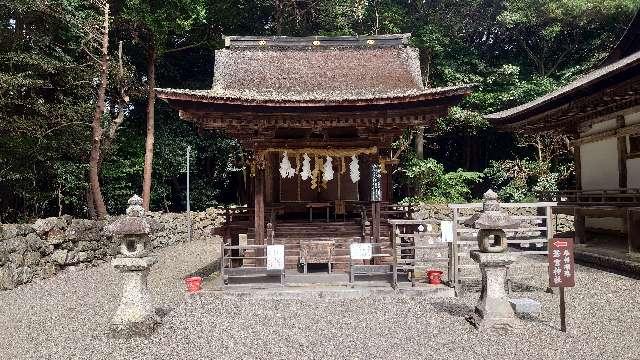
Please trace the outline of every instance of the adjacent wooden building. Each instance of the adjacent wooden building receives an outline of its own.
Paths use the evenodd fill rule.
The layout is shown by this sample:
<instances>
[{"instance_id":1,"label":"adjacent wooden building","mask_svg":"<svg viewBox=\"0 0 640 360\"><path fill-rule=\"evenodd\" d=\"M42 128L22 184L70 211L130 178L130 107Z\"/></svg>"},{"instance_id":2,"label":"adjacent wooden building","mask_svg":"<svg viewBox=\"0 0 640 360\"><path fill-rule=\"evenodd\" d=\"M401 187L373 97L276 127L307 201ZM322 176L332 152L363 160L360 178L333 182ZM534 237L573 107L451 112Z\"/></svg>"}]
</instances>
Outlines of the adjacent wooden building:
<instances>
[{"instance_id":1,"label":"adjacent wooden building","mask_svg":"<svg viewBox=\"0 0 640 360\"><path fill-rule=\"evenodd\" d=\"M600 68L549 94L526 104L487 116L499 129L532 133L554 130L572 135L577 181L576 189L557 193L554 200L560 202L557 211L575 215L576 242L587 247L600 247L604 254L618 254L623 258L628 254L640 255L640 115L640 29L640 17L636 17L625 35ZM591 241L597 238L607 240Z\"/></svg>"},{"instance_id":2,"label":"adjacent wooden building","mask_svg":"<svg viewBox=\"0 0 640 360\"><path fill-rule=\"evenodd\" d=\"M446 115L450 107L461 101L471 90L470 85L444 88L428 88L424 85L417 50L409 45L409 34L342 37L225 37L225 48L216 51L213 87L207 90L157 89L158 96L179 111L181 119L192 122L202 130L219 129L241 143L248 157L247 168L251 176L247 185L251 192L248 212L254 217L243 226L255 244L265 244L266 223L278 221L278 226L273 227L276 239L289 221L307 221L308 213L323 221L342 219L341 226L322 229L319 222L313 223L317 237L326 237L351 228L351 213L362 207L368 208L373 219L374 239L378 239L382 204L392 202L391 170L395 163L392 144L407 129L431 125L436 118ZM328 229L332 234L321 234Z\"/></svg>"}]
</instances>

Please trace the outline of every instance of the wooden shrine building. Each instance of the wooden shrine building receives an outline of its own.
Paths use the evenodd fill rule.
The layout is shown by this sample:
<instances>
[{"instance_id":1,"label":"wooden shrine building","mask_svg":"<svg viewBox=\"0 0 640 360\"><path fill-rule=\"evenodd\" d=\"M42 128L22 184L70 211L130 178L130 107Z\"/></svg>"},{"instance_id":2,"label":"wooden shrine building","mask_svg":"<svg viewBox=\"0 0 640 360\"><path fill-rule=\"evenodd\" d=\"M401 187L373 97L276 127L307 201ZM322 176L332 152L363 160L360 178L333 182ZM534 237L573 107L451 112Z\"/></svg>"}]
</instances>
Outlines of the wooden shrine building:
<instances>
[{"instance_id":1,"label":"wooden shrine building","mask_svg":"<svg viewBox=\"0 0 640 360\"><path fill-rule=\"evenodd\" d=\"M247 168L251 176L248 186L252 191L249 201L252 218L244 232L258 244L264 244L267 233L266 224L279 217L279 225L291 219L306 220L307 214L316 215L317 237L329 236L322 231L339 231L345 227L320 228L319 216L322 221L339 218L347 219L357 205L372 209L374 227L380 219L380 207L375 204L392 202L391 168L394 163L392 144L407 129L430 125L471 92L469 86L429 88L424 86L417 49L408 46L410 34L344 37L273 37L225 36L225 48L216 51L213 87L207 90L157 89L158 96L179 111L180 117L204 130L218 129L239 141L248 155ZM281 227L276 226L276 238Z\"/></svg>"},{"instance_id":2,"label":"wooden shrine building","mask_svg":"<svg viewBox=\"0 0 640 360\"><path fill-rule=\"evenodd\" d=\"M597 254L631 260L630 255L640 255L640 162L640 18L637 14L626 34L598 69L551 93L526 104L487 116L492 123L503 130L537 133L553 130L572 136L577 180L576 189L559 192L551 200L558 201L559 205L556 211L575 215L575 238L579 246L576 251Z\"/></svg>"}]
</instances>

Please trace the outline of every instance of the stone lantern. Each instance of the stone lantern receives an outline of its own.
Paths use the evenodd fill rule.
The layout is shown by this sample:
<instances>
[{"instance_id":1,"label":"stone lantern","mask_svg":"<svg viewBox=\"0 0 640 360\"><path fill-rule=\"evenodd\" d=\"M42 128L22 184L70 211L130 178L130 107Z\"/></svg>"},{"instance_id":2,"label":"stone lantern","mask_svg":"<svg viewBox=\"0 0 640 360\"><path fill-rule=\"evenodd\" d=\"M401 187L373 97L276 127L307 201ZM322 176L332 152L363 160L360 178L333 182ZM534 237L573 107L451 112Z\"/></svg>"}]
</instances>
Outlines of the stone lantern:
<instances>
[{"instance_id":1,"label":"stone lantern","mask_svg":"<svg viewBox=\"0 0 640 360\"><path fill-rule=\"evenodd\" d=\"M519 227L519 221L512 218L507 214L502 212L497 194L491 190L484 193L483 209L481 213L475 215L464 223L480 230L477 236L479 251L471 251L471 258L478 263L482 274L482 285L481 294L475 309L474 314L470 316L469 320L477 329L498 328L507 330L514 326L516 318L505 291L508 267L515 261L515 256L507 251L507 238L504 229L515 228Z\"/></svg>"},{"instance_id":2,"label":"stone lantern","mask_svg":"<svg viewBox=\"0 0 640 360\"><path fill-rule=\"evenodd\" d=\"M112 333L117 336L150 335L160 320L156 314L152 298L147 285L147 279L151 267L158 260L150 255L152 248L150 237L152 226L150 220L144 217L144 211L141 198L135 194L128 202L127 216L119 219L107 227L107 233L118 237L120 241L120 254L111 262L114 268L122 272L124 279L122 297L118 308L111 322Z\"/></svg>"}]
</instances>

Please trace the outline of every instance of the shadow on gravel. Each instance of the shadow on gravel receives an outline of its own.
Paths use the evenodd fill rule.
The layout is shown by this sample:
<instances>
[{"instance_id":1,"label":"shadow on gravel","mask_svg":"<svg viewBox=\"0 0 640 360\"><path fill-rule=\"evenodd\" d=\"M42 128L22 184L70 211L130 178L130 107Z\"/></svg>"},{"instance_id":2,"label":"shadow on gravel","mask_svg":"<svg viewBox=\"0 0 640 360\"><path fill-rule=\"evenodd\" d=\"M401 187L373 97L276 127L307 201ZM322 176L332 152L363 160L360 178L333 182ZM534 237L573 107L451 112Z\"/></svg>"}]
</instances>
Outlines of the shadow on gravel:
<instances>
[{"instance_id":1,"label":"shadow on gravel","mask_svg":"<svg viewBox=\"0 0 640 360\"><path fill-rule=\"evenodd\" d=\"M467 305L448 302L443 301L441 302L435 302L431 304L437 311L449 314L449 315L457 317L465 318L474 311L473 307Z\"/></svg>"},{"instance_id":2,"label":"shadow on gravel","mask_svg":"<svg viewBox=\"0 0 640 360\"><path fill-rule=\"evenodd\" d=\"M512 281L511 284L511 291L514 292L544 292L548 289L546 287L542 287L534 285L530 283L519 282L517 281Z\"/></svg>"},{"instance_id":3,"label":"shadow on gravel","mask_svg":"<svg viewBox=\"0 0 640 360\"><path fill-rule=\"evenodd\" d=\"M186 275L185 278L188 277L198 276L202 278L205 278L210 276L216 272L218 272L220 267L220 261L216 260L202 267L191 273Z\"/></svg>"},{"instance_id":4,"label":"shadow on gravel","mask_svg":"<svg viewBox=\"0 0 640 360\"><path fill-rule=\"evenodd\" d=\"M173 310L174 309L167 306L159 306L161 307L156 307L155 310L156 315L162 319L172 312Z\"/></svg>"}]
</instances>

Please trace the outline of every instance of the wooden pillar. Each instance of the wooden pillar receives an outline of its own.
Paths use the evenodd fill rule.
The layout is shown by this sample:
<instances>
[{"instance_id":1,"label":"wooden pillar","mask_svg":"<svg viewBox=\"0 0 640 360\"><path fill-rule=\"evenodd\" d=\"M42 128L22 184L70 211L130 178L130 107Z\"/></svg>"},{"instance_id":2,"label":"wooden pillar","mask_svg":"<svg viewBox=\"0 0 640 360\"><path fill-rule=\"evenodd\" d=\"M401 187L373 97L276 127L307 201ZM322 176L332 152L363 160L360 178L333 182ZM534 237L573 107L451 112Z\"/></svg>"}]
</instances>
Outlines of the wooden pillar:
<instances>
[{"instance_id":1,"label":"wooden pillar","mask_svg":"<svg viewBox=\"0 0 640 360\"><path fill-rule=\"evenodd\" d=\"M584 244L586 241L586 230L585 217L580 208L574 208L574 226L575 230L574 241L577 244Z\"/></svg>"},{"instance_id":2,"label":"wooden pillar","mask_svg":"<svg viewBox=\"0 0 640 360\"><path fill-rule=\"evenodd\" d=\"M618 159L619 181L619 188L623 189L627 189L627 162L626 164L627 156L627 146L626 141L627 135L617 137ZM617 117L617 126L619 129L625 127L625 117L621 115Z\"/></svg>"},{"instance_id":3,"label":"wooden pillar","mask_svg":"<svg viewBox=\"0 0 640 360\"><path fill-rule=\"evenodd\" d=\"M582 189L581 180L581 148L580 144L575 144L574 147L574 163L576 178L576 190L580 190Z\"/></svg>"},{"instance_id":4,"label":"wooden pillar","mask_svg":"<svg viewBox=\"0 0 640 360\"><path fill-rule=\"evenodd\" d=\"M382 176L380 166L377 162L372 164L371 169L371 190L372 212L372 232L373 242L378 243L380 240L380 233L381 211L382 189Z\"/></svg>"},{"instance_id":5,"label":"wooden pillar","mask_svg":"<svg viewBox=\"0 0 640 360\"><path fill-rule=\"evenodd\" d=\"M265 237L265 230L264 219L265 215L264 210L264 169L257 169L254 179L254 203L255 237L254 245L263 245Z\"/></svg>"},{"instance_id":6,"label":"wooden pillar","mask_svg":"<svg viewBox=\"0 0 640 360\"><path fill-rule=\"evenodd\" d=\"M640 255L640 208L631 208L627 210L626 222L627 228L627 234L629 249L629 253L636 255Z\"/></svg>"}]
</instances>

